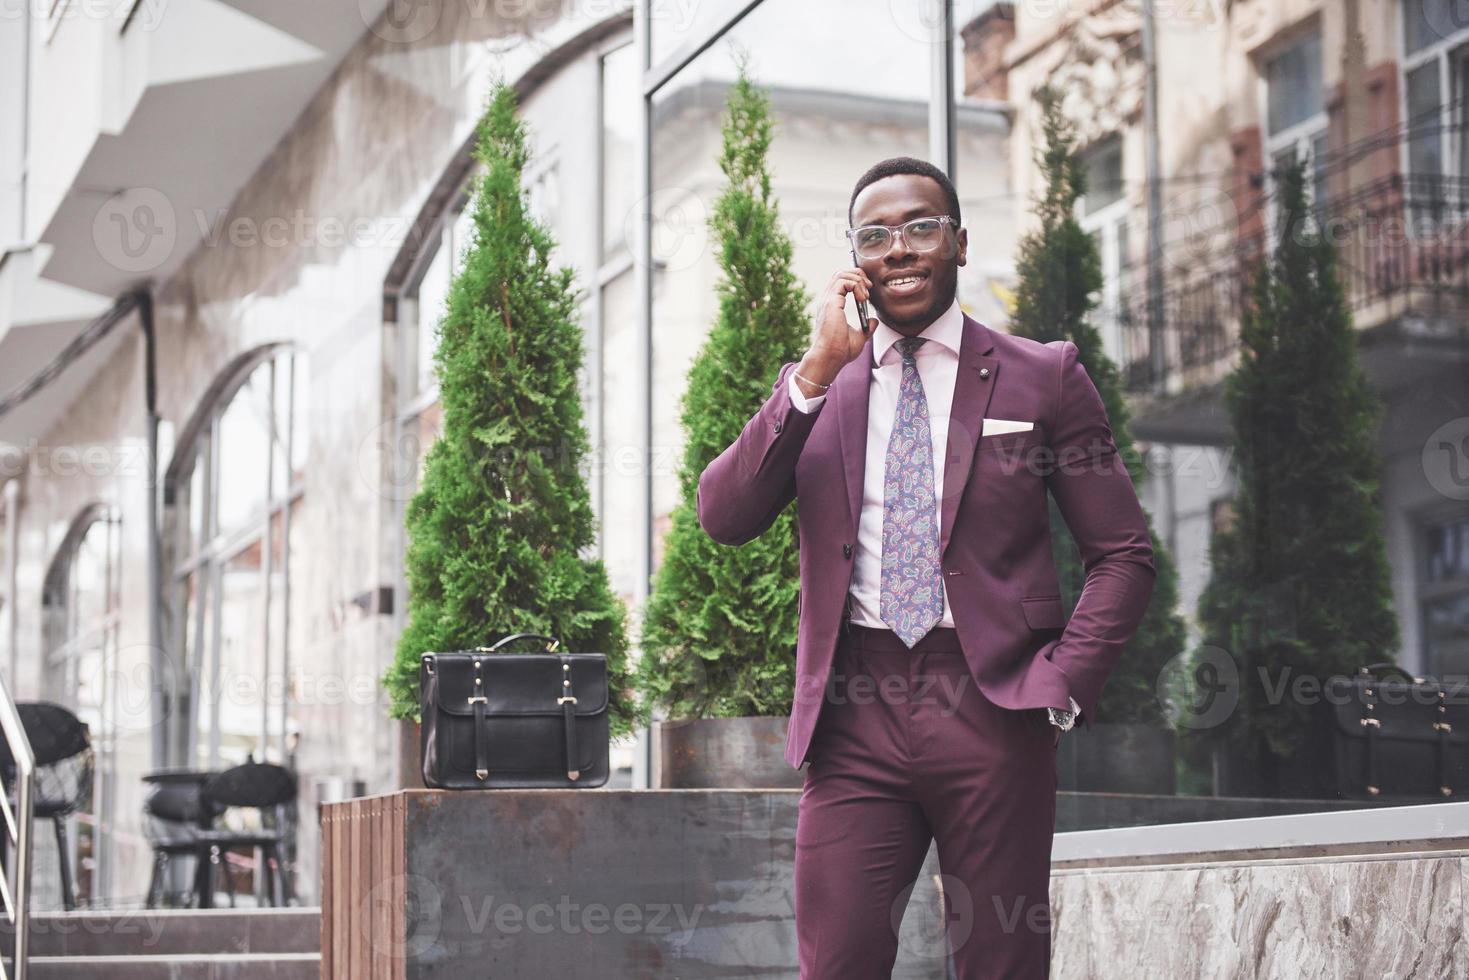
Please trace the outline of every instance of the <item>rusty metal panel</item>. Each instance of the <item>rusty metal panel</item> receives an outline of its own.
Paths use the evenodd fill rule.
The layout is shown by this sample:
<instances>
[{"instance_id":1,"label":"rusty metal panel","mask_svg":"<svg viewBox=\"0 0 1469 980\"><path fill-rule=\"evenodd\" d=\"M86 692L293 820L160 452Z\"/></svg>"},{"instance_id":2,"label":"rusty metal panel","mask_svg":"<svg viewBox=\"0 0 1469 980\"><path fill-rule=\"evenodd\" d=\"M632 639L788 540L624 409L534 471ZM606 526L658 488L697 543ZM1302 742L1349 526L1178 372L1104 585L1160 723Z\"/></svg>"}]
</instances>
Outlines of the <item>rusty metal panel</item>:
<instances>
[{"instance_id":1,"label":"rusty metal panel","mask_svg":"<svg viewBox=\"0 0 1469 980\"><path fill-rule=\"evenodd\" d=\"M351 845L323 850L336 867L324 869L323 932L323 978L332 963L342 978L389 976L403 980L462 980L469 977L707 978L761 977L798 979L793 898L795 831L800 790L530 790L471 792L413 791L323 806L323 824L351 811L323 833L357 838ZM914 980L945 977L936 852L931 848L906 910L893 977ZM393 972L369 972L363 956L393 961ZM379 859L353 860L365 847ZM353 909L350 923L337 914L344 905ZM342 957L344 927L351 957Z\"/></svg>"}]
</instances>

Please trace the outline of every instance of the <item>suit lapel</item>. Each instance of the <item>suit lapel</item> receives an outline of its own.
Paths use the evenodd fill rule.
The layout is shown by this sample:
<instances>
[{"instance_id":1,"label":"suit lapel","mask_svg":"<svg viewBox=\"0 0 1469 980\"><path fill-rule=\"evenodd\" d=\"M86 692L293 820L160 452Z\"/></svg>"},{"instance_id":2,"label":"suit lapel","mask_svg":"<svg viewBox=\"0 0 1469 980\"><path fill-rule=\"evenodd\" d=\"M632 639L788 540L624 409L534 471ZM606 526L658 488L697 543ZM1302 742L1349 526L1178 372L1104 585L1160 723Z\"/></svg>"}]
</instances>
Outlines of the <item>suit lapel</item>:
<instances>
[{"instance_id":1,"label":"suit lapel","mask_svg":"<svg viewBox=\"0 0 1469 980\"><path fill-rule=\"evenodd\" d=\"M994 347L989 329L965 314L959 361L950 413L941 507L941 558L947 549L960 500L970 475L977 444L999 372L1000 362L990 353Z\"/></svg>"},{"instance_id":2,"label":"suit lapel","mask_svg":"<svg viewBox=\"0 0 1469 980\"><path fill-rule=\"evenodd\" d=\"M950 414L944 475L944 494L940 504L941 532L940 555L947 549L961 496L971 472L974 454L999 371L999 361L990 352L995 348L988 328L965 314L958 366ZM839 372L830 393L836 413L847 498L851 539L855 542L863 496L865 472L869 393L872 374L872 341L869 337L862 353Z\"/></svg>"}]
</instances>

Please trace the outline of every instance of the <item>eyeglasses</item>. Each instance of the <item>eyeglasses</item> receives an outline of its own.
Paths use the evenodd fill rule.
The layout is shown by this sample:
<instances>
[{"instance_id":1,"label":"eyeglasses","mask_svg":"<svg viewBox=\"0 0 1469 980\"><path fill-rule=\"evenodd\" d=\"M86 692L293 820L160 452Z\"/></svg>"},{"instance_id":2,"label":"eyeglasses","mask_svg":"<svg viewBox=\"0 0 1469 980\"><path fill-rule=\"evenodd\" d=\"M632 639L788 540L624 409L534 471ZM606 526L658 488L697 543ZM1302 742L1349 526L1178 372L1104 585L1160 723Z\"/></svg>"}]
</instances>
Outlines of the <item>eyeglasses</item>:
<instances>
[{"instance_id":1,"label":"eyeglasses","mask_svg":"<svg viewBox=\"0 0 1469 980\"><path fill-rule=\"evenodd\" d=\"M901 234L907 247L916 252L928 252L937 248L944 238L943 227L954 224L950 215L940 215L916 218L897 226L874 224L846 230L846 234L858 256L869 259L879 258L887 254L893 245L896 234Z\"/></svg>"}]
</instances>

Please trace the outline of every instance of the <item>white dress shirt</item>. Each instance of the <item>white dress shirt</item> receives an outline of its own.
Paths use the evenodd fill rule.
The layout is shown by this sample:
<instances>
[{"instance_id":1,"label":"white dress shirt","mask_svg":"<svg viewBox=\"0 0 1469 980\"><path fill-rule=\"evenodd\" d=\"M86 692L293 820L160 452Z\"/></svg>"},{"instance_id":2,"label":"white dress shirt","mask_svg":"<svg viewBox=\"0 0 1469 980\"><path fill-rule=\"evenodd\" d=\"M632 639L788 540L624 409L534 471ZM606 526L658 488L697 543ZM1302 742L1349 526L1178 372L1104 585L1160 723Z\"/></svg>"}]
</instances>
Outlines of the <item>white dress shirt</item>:
<instances>
[{"instance_id":1,"label":"white dress shirt","mask_svg":"<svg viewBox=\"0 0 1469 980\"><path fill-rule=\"evenodd\" d=\"M853 602L851 623L879 629L891 629L880 617L880 585L886 452L896 414L902 371L902 356L893 344L904 336L880 320L872 338L872 380L869 387L865 471L851 586ZM943 474L949 419L963 329L963 316L957 299L919 334L928 341L916 349L915 360L929 410L936 512L943 497ZM793 373L789 380L790 397L796 409L804 413L815 411L826 399L825 393L808 399L799 391ZM937 626L953 628L954 624L945 582L943 586L943 615Z\"/></svg>"},{"instance_id":2,"label":"white dress shirt","mask_svg":"<svg viewBox=\"0 0 1469 980\"><path fill-rule=\"evenodd\" d=\"M872 337L872 377L869 389L865 471L851 586L852 606L851 623L878 629L892 628L880 618L880 581L886 451L896 413L902 372L902 357L893 344L903 336L880 319ZM963 315L957 299L919 334L928 341L916 348L915 361L929 409L936 511L942 498L948 429L963 330ZM826 394L806 398L799 389L793 372L788 381L789 396L795 408L803 413L813 412L825 402ZM955 627L946 586L943 582L943 615L937 627ZM1080 710L1074 698L1069 698L1073 713Z\"/></svg>"}]
</instances>

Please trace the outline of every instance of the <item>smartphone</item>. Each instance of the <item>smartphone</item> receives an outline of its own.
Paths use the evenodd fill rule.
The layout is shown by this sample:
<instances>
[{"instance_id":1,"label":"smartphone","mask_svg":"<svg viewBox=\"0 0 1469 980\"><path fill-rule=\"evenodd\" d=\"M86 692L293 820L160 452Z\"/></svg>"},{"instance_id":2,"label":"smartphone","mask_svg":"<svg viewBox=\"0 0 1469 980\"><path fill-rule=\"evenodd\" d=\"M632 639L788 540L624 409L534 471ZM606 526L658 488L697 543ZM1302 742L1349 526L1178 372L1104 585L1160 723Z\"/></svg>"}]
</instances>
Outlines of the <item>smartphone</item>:
<instances>
[{"instance_id":1,"label":"smartphone","mask_svg":"<svg viewBox=\"0 0 1469 980\"><path fill-rule=\"evenodd\" d=\"M856 307L860 318L859 329L865 336L869 331L869 317L867 305L863 300L857 299L854 293L854 299L856 303ZM854 248L851 253L854 266L860 268Z\"/></svg>"}]
</instances>

